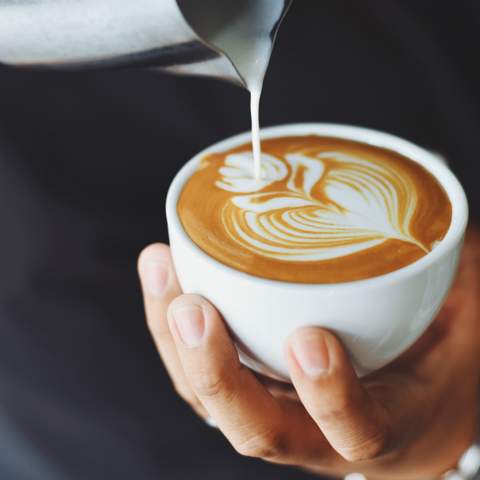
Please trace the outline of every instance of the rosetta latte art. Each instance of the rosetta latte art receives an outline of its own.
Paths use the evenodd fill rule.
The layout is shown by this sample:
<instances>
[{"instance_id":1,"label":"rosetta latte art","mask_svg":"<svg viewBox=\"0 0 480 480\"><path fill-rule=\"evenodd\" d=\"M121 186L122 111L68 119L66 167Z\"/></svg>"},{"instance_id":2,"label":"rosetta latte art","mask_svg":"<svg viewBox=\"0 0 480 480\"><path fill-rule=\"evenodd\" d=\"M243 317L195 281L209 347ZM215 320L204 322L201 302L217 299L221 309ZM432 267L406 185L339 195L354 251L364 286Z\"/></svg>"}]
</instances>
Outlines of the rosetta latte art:
<instances>
[{"instance_id":1,"label":"rosetta latte art","mask_svg":"<svg viewBox=\"0 0 480 480\"><path fill-rule=\"evenodd\" d=\"M251 145L243 145L224 152L211 153L202 158L198 169L186 183L178 201L179 217L186 232L193 241L210 256L227 265L244 272L270 279L304 283L335 283L369 278L396 270L416 261L427 254L445 235L451 222L451 204L443 188L429 172L413 161L395 152L365 144L342 139L310 135L267 139L262 142L261 178L255 179Z\"/></svg>"},{"instance_id":2,"label":"rosetta latte art","mask_svg":"<svg viewBox=\"0 0 480 480\"><path fill-rule=\"evenodd\" d=\"M224 166L219 169L222 179L216 182L217 187L236 193L222 210L222 222L231 239L257 254L287 261L306 261L330 259L358 252L375 246L389 239L396 239L414 244L426 252L429 248L415 238L410 231L410 223L415 210L417 198L414 186L391 168L373 164L361 158L357 158L337 151L323 152L315 157L298 154L289 154L282 160L266 155L262 159L262 181L256 182L252 175L252 156L247 153L232 154L226 157ZM267 185L286 179L285 190L262 192Z\"/></svg>"}]
</instances>

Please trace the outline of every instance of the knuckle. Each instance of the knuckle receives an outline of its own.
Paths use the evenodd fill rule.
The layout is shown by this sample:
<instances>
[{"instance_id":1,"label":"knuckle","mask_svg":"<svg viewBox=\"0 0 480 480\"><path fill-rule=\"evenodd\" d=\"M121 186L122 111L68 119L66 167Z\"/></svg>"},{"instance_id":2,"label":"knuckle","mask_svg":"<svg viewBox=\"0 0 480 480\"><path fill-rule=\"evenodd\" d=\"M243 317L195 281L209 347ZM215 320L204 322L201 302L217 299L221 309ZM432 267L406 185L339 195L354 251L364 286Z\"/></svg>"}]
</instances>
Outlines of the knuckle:
<instances>
[{"instance_id":1,"label":"knuckle","mask_svg":"<svg viewBox=\"0 0 480 480\"><path fill-rule=\"evenodd\" d=\"M384 432L380 432L375 435L362 442L354 447L346 448L343 449L339 452L346 461L353 463L377 459L385 453L387 445L387 436Z\"/></svg>"},{"instance_id":2,"label":"knuckle","mask_svg":"<svg viewBox=\"0 0 480 480\"><path fill-rule=\"evenodd\" d=\"M226 406L233 404L236 400L239 392L241 381L238 376L241 374L241 367L232 365L215 360L210 360L207 362L201 361L194 365L190 365L186 372L189 379L191 387L194 392L201 401L217 401Z\"/></svg>"},{"instance_id":3,"label":"knuckle","mask_svg":"<svg viewBox=\"0 0 480 480\"><path fill-rule=\"evenodd\" d=\"M213 398L222 394L222 396L231 396L231 390L228 385L227 377L221 372L211 372L213 371L203 371L197 372L192 377L192 387L199 397L206 398Z\"/></svg>"},{"instance_id":4,"label":"knuckle","mask_svg":"<svg viewBox=\"0 0 480 480\"><path fill-rule=\"evenodd\" d=\"M256 435L249 438L235 446L235 450L242 456L258 458L269 460L277 460L287 455L288 451L288 443L286 437L282 432L276 431L268 431Z\"/></svg>"},{"instance_id":5,"label":"knuckle","mask_svg":"<svg viewBox=\"0 0 480 480\"><path fill-rule=\"evenodd\" d=\"M355 409L356 411L357 400L352 395L347 392L344 392L340 395L335 395L335 402L333 402L326 408L320 409L318 416L322 423L337 423L353 416Z\"/></svg>"},{"instance_id":6,"label":"knuckle","mask_svg":"<svg viewBox=\"0 0 480 480\"><path fill-rule=\"evenodd\" d=\"M320 426L325 428L330 432L332 445L339 454L347 461L353 463L375 459L381 456L386 452L389 436L388 425L381 411L374 410L374 406L370 403L362 391L349 390L348 388L339 388L333 396L334 400L326 407L317 412L317 419Z\"/></svg>"}]
</instances>

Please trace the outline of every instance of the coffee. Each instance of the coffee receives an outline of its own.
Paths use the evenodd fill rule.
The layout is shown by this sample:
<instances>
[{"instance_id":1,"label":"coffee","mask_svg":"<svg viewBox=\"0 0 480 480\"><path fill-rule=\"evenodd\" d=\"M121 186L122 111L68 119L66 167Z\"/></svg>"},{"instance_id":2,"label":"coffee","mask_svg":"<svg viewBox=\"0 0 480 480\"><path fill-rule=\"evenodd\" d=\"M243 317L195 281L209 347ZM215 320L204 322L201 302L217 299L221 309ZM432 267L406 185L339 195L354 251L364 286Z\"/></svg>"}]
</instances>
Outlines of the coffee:
<instances>
[{"instance_id":1,"label":"coffee","mask_svg":"<svg viewBox=\"0 0 480 480\"><path fill-rule=\"evenodd\" d=\"M445 235L450 225L452 209L448 196L434 176L419 164L395 152L366 144L342 139L310 135L267 139L262 142L262 166L260 180L255 180L251 146L244 145L225 152L209 154L202 159L199 169L187 181L179 198L177 209L182 225L191 239L211 257L238 270L260 277L297 283L336 283L364 279L388 273L408 265L428 254Z\"/></svg>"}]
</instances>

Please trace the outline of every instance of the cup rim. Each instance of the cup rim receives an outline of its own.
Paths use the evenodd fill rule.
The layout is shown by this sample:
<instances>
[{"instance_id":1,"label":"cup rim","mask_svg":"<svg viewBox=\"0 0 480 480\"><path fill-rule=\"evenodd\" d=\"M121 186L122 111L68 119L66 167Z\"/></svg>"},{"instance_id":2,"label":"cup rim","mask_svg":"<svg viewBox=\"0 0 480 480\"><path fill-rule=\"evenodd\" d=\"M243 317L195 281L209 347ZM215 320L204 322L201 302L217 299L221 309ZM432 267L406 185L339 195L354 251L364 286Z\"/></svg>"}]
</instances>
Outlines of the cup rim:
<instances>
[{"instance_id":1,"label":"cup rim","mask_svg":"<svg viewBox=\"0 0 480 480\"><path fill-rule=\"evenodd\" d=\"M169 229L174 229L197 255L230 275L249 280L264 286L285 286L296 289L314 288L319 289L362 287L368 288L397 282L423 271L441 257L457 246L462 239L468 222L468 202L462 186L453 173L437 155L408 141L394 135L368 128L330 123L294 123L262 128L261 139L294 136L319 135L355 141L393 151L400 154L421 165L436 178L448 195L452 208L452 218L446 235L432 251L414 262L394 271L373 277L345 282L331 283L311 283L291 282L266 278L243 272L220 262L201 249L189 236L185 231L178 215L177 206L178 199L186 182L196 170L201 159L211 153L224 151L248 142L251 138L251 131L240 133L218 142L204 149L188 161L180 170L174 178L167 193L166 210Z\"/></svg>"}]
</instances>

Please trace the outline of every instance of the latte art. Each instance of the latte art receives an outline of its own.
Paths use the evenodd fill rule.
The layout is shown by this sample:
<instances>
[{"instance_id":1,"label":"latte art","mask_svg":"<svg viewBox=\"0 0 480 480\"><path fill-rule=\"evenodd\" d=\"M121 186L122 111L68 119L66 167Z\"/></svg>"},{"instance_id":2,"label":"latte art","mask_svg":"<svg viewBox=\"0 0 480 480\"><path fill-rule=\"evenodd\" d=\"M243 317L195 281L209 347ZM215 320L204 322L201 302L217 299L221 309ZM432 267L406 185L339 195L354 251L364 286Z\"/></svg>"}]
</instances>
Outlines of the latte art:
<instances>
[{"instance_id":1,"label":"latte art","mask_svg":"<svg viewBox=\"0 0 480 480\"><path fill-rule=\"evenodd\" d=\"M283 161L271 157L263 158L262 163L266 171L260 182L252 182L248 175L248 168L252 161L249 154L234 154L225 159L225 165L237 165L241 168L221 167L220 174L224 177L215 184L220 188L240 193L255 192L245 195L235 195L225 206L222 212L222 222L225 229L233 240L257 254L287 261L306 261L330 259L350 254L373 247L389 239L396 239L414 244L427 253L429 249L411 234L410 227L417 199L415 188L391 168L374 164L363 159L334 151L322 153L314 157L297 154L286 155ZM262 192L268 183L286 179L285 189L273 192Z\"/></svg>"},{"instance_id":2,"label":"latte art","mask_svg":"<svg viewBox=\"0 0 480 480\"><path fill-rule=\"evenodd\" d=\"M397 154L363 144L319 137L293 137L265 141L263 145L262 167L258 181L252 174L253 156L246 147L204 158L200 169L187 184L179 202L180 217L187 232L196 243L208 253L222 262L253 274L284 280L325 283L366 278L399 268L426 255L445 234L450 223L451 207L445 192L431 175L419 165ZM297 278L302 270L305 276Z\"/></svg>"}]
</instances>

